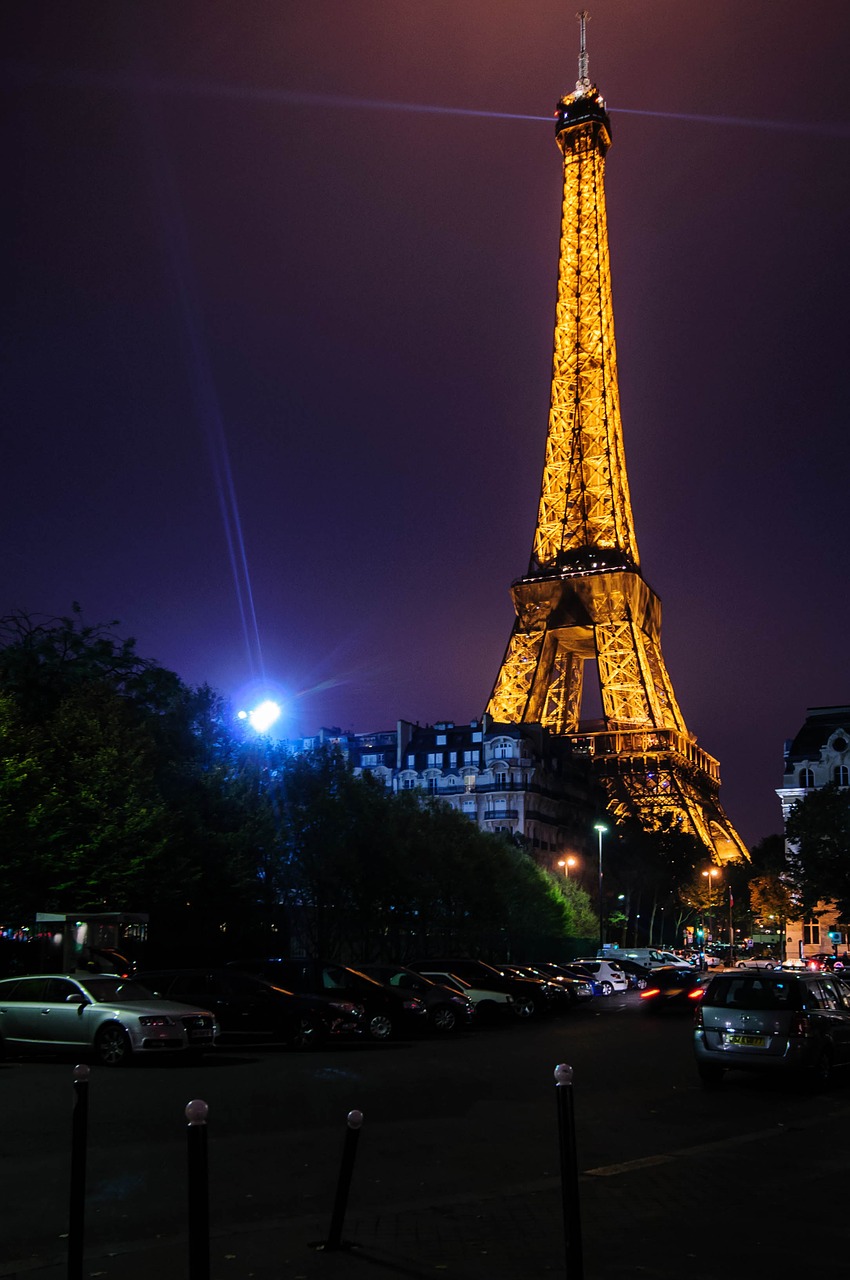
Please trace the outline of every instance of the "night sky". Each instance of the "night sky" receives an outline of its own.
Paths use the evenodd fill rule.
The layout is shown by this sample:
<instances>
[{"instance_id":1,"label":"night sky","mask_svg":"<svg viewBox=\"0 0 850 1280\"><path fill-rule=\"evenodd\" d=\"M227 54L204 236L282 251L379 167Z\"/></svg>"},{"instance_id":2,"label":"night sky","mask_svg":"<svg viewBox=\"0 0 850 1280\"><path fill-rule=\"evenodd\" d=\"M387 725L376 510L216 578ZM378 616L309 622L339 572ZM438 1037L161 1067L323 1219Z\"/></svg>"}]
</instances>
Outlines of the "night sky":
<instances>
[{"instance_id":1,"label":"night sky","mask_svg":"<svg viewBox=\"0 0 850 1280\"><path fill-rule=\"evenodd\" d=\"M577 78L577 5L557 0L53 0L11 0L2 9L5 287L1 613L64 614L79 600L86 621L120 620L119 633L192 684L208 681L240 707L260 688L262 672L287 707L286 736L332 725L360 732L393 727L397 719L466 721L482 713L513 622L509 582L526 571L535 521L548 410L561 180L551 111ZM614 128L606 183L623 424L642 572L664 602L663 651L688 726L722 767L722 802L748 845L781 827L782 748L812 706L849 702L848 287L850 283L850 4L841 0L588 0L590 75L606 97Z\"/></svg>"}]
</instances>

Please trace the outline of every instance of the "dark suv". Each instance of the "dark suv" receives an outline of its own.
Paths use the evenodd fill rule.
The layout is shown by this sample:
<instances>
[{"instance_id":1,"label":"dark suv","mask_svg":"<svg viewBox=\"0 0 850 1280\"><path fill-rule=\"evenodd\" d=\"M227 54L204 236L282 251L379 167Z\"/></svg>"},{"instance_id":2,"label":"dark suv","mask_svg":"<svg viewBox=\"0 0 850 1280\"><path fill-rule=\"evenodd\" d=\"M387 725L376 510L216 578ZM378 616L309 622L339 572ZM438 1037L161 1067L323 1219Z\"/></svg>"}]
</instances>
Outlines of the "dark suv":
<instances>
[{"instance_id":1,"label":"dark suv","mask_svg":"<svg viewBox=\"0 0 850 1280\"><path fill-rule=\"evenodd\" d=\"M364 1008L355 1001L293 992L262 978L232 969L195 968L144 970L135 976L136 981L163 998L190 1004L199 1004L213 1012L220 1028L219 1044L224 1041L286 1044L296 1048L307 1048L332 1036L356 1036L365 1029Z\"/></svg>"},{"instance_id":2,"label":"dark suv","mask_svg":"<svg viewBox=\"0 0 850 1280\"><path fill-rule=\"evenodd\" d=\"M377 1040L386 1040L394 1036L424 1030L427 1026L427 1012L424 1003L411 992L389 987L356 969L319 959L299 959L269 958L233 962L228 966L263 977L291 991L318 996L332 995L337 999L354 1002L365 1008L364 1026L368 1037Z\"/></svg>"},{"instance_id":3,"label":"dark suv","mask_svg":"<svg viewBox=\"0 0 850 1280\"><path fill-rule=\"evenodd\" d=\"M712 977L695 1014L694 1048L698 1072L706 1087L718 1086L726 1070L735 1069L787 1072L815 1087L826 1085L834 1068L850 1064L850 984L832 974L782 970L764 971L735 969Z\"/></svg>"}]
</instances>

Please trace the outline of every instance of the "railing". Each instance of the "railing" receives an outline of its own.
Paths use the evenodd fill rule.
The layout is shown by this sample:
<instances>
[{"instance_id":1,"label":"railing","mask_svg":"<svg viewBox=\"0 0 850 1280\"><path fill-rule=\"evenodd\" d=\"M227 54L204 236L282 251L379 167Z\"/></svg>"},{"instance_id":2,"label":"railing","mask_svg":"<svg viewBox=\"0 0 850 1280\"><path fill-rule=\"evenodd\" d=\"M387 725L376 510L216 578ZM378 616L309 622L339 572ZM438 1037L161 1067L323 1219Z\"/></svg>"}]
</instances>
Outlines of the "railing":
<instances>
[{"instance_id":1,"label":"railing","mask_svg":"<svg viewBox=\"0 0 850 1280\"><path fill-rule=\"evenodd\" d=\"M595 732L573 736L571 740L577 753L597 758L612 757L675 755L702 771L719 783L719 762L700 748L692 738L674 729L654 729L641 729Z\"/></svg>"}]
</instances>

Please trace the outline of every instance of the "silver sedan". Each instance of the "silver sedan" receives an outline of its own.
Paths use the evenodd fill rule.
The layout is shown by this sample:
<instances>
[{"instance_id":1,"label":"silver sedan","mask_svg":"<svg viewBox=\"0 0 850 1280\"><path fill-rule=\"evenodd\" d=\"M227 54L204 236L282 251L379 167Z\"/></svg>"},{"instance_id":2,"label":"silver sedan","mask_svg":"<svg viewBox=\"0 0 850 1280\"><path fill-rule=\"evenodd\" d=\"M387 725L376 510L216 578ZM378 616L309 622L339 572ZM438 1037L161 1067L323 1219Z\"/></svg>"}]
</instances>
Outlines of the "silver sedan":
<instances>
[{"instance_id":1,"label":"silver sedan","mask_svg":"<svg viewBox=\"0 0 850 1280\"><path fill-rule=\"evenodd\" d=\"M137 982L112 975L82 975L50 974L12 978L0 981L0 1051L20 1050L71 1049L93 1054L98 1061L107 1066L120 1066L134 1054L201 1051L212 1048L219 1030L212 1012L157 998Z\"/></svg>"}]
</instances>

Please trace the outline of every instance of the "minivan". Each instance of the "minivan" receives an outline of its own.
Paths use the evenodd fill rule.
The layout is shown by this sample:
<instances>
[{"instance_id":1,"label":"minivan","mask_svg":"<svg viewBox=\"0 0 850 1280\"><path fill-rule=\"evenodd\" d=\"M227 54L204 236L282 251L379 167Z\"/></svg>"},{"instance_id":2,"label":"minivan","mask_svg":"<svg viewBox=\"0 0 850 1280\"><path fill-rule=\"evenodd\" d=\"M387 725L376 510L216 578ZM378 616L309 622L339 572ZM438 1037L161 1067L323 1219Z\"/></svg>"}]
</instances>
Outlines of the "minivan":
<instances>
[{"instance_id":1,"label":"minivan","mask_svg":"<svg viewBox=\"0 0 850 1280\"><path fill-rule=\"evenodd\" d=\"M698 1074L706 1087L717 1087L728 1069L785 1072L815 1087L825 1087L834 1068L850 1064L850 984L829 973L747 970L729 970L712 978L695 1013L694 1049Z\"/></svg>"}]
</instances>

